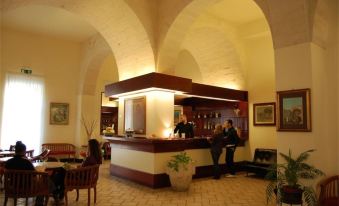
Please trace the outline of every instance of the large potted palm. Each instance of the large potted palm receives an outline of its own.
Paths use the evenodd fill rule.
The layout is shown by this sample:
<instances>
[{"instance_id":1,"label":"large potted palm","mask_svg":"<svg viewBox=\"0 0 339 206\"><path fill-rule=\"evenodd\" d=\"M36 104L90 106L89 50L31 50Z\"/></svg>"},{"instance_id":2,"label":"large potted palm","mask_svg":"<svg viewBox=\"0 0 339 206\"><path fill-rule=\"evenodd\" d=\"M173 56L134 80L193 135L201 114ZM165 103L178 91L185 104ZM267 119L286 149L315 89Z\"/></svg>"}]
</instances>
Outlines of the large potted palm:
<instances>
[{"instance_id":1,"label":"large potted palm","mask_svg":"<svg viewBox=\"0 0 339 206\"><path fill-rule=\"evenodd\" d=\"M304 179L311 180L323 175L325 174L320 170L306 163L306 161L309 157L311 152L316 151L312 149L304 152L300 154L296 159L292 158L292 154L290 149L288 155L280 153L281 157L285 160L285 163L277 164L273 165L270 171L266 176L270 181L266 189L267 203L273 199L275 193L276 195L278 203L297 204L301 204L303 197L308 206L317 206L317 199L316 194L312 186L303 184L300 180Z\"/></svg>"}]
</instances>

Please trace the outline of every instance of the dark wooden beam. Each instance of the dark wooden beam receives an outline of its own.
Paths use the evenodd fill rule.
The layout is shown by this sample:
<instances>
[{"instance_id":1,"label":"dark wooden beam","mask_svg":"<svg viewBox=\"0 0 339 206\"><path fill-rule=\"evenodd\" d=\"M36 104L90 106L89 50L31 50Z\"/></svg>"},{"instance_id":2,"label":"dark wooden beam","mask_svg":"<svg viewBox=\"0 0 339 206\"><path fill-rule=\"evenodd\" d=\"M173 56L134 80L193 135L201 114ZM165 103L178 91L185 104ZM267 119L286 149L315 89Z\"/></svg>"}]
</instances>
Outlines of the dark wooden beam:
<instances>
[{"instance_id":1,"label":"dark wooden beam","mask_svg":"<svg viewBox=\"0 0 339 206\"><path fill-rule=\"evenodd\" d=\"M178 91L185 92L191 92L192 88L192 80L190 79L179 77L158 73L153 72L148 74L121 81L111 84L105 86L105 95L108 96L116 95L128 92L130 92L150 88L158 88Z\"/></svg>"}]
</instances>

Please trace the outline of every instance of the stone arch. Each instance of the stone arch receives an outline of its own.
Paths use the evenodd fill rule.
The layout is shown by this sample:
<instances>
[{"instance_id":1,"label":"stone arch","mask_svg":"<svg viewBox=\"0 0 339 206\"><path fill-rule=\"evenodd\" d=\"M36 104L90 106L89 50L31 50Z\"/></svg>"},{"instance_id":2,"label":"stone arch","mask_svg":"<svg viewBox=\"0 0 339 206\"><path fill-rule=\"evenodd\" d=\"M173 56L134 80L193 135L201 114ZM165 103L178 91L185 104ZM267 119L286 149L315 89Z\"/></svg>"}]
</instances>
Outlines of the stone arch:
<instances>
[{"instance_id":1,"label":"stone arch","mask_svg":"<svg viewBox=\"0 0 339 206\"><path fill-rule=\"evenodd\" d=\"M177 54L188 31L193 24L196 19L197 19L207 8L224 0L200 0L198 1L192 1L187 5L185 4L181 11L174 19L171 23L168 29L164 38L161 43L158 55L157 68L158 72L169 73L169 74L173 73L173 63L175 61ZM266 16L267 10L267 4L263 1L257 0L253 0L261 2L257 4L262 10Z\"/></svg>"},{"instance_id":2,"label":"stone arch","mask_svg":"<svg viewBox=\"0 0 339 206\"><path fill-rule=\"evenodd\" d=\"M303 1L275 1L253 0L262 11L265 16L270 28L271 32L274 49L285 47L301 43L310 42L312 33L311 26L313 19L312 11L317 0ZM193 1L184 7L181 11L170 24L165 36L161 42L158 57L157 66L158 72L173 73L173 64L180 49L180 47L185 36L190 27L199 15L205 10L205 9L223 0L200 0L196 1Z\"/></svg>"},{"instance_id":3,"label":"stone arch","mask_svg":"<svg viewBox=\"0 0 339 206\"><path fill-rule=\"evenodd\" d=\"M114 53L119 72L119 79L122 80L135 76L155 71L154 55L152 49L148 36L139 20L135 14L125 2L124 0L117 0L113 1L109 0L94 1L88 0L76 0L72 1L64 0L53 0L49 1L37 0L4 0L1 5L1 11L4 12L24 6L37 5L49 6L64 9L81 17L94 27L102 36L107 42Z\"/></svg>"},{"instance_id":4,"label":"stone arch","mask_svg":"<svg viewBox=\"0 0 339 206\"><path fill-rule=\"evenodd\" d=\"M230 41L223 32L214 28L205 27L201 27L193 30L188 33L186 39L183 43L182 47L188 50L193 55L197 62L199 66L200 72L202 75L202 83L217 86L219 86L236 89L245 89L245 79L243 75L242 68L242 64L239 53L234 42ZM205 41L200 41L203 39ZM205 37L208 35L208 38Z\"/></svg>"},{"instance_id":5,"label":"stone arch","mask_svg":"<svg viewBox=\"0 0 339 206\"><path fill-rule=\"evenodd\" d=\"M178 76L186 78L192 79L192 81L197 83L201 83L203 82L202 78L203 79L202 75L200 71L199 65L196 59L188 50L184 49L179 52L175 67L175 76Z\"/></svg>"},{"instance_id":6,"label":"stone arch","mask_svg":"<svg viewBox=\"0 0 339 206\"><path fill-rule=\"evenodd\" d=\"M97 79L99 72L100 67L102 63L108 55L112 53L111 49L105 40L104 40L99 33L98 35L94 36L88 41L84 47L83 52L83 56L81 64L80 80L79 89L79 94L88 95L94 95L96 87Z\"/></svg>"}]
</instances>

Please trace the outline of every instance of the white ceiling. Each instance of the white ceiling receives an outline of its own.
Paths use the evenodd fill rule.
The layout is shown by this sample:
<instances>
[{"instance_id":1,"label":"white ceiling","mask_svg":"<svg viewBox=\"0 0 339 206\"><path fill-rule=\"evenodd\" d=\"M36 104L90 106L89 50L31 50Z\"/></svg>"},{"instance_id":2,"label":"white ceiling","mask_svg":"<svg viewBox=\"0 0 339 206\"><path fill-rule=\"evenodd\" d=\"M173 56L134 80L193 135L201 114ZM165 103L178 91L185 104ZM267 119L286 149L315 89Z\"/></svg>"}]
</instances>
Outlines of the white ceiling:
<instances>
[{"instance_id":1,"label":"white ceiling","mask_svg":"<svg viewBox=\"0 0 339 206\"><path fill-rule=\"evenodd\" d=\"M40 34L48 35L65 39L78 42L81 42L96 34L97 32L92 26L81 18L65 10L50 7L42 6L28 6L20 8L7 12L2 15L2 26L10 28L17 30L35 33Z\"/></svg>"},{"instance_id":2,"label":"white ceiling","mask_svg":"<svg viewBox=\"0 0 339 206\"><path fill-rule=\"evenodd\" d=\"M260 8L259 8L253 0L225 0L214 5L210 8L209 8L208 12L225 20L236 25L239 25L251 22L259 19L264 18L264 15Z\"/></svg>"}]
</instances>

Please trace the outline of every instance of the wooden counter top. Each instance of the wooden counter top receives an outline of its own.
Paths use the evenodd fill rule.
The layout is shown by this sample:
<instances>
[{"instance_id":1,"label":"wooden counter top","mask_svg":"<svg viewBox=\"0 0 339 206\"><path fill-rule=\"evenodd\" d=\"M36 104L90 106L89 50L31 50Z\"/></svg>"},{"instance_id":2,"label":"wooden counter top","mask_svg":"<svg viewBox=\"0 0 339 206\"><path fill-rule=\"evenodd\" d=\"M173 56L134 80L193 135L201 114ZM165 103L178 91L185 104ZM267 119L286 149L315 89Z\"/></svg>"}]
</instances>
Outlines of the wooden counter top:
<instances>
[{"instance_id":1,"label":"wooden counter top","mask_svg":"<svg viewBox=\"0 0 339 206\"><path fill-rule=\"evenodd\" d=\"M182 151L188 149L196 149L209 148L210 146L206 138L176 139L157 139L135 138L127 138L120 136L122 137L103 137L111 143L111 148L122 148L132 150L149 152L154 153L171 152L175 152Z\"/></svg>"}]
</instances>

